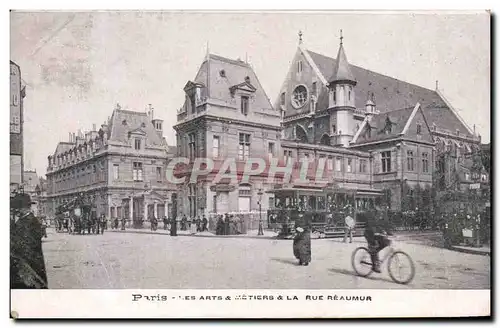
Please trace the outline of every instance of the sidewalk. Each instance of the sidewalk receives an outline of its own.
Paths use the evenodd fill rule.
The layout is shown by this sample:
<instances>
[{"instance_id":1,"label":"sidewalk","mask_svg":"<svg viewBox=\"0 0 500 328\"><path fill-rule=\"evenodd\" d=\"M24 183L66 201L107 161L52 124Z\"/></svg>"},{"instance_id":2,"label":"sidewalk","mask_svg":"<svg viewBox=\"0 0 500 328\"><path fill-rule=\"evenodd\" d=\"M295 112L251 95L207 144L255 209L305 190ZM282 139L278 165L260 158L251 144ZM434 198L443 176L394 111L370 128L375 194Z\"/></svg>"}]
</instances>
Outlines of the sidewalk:
<instances>
[{"instance_id":1,"label":"sidewalk","mask_svg":"<svg viewBox=\"0 0 500 328\"><path fill-rule=\"evenodd\" d=\"M217 235L214 233L206 231L193 234L189 231L178 230L177 233L178 236L202 237L231 238L245 238L274 239L278 233L276 232L265 230L263 231L264 235L260 236L258 234L258 230L248 230L247 234L231 235ZM105 232L120 233L124 233L147 234L170 235L170 231L168 230L159 229L155 231L151 231L150 229L146 228L139 229L129 228L130 229L122 230L118 229L118 230L109 229Z\"/></svg>"},{"instance_id":2,"label":"sidewalk","mask_svg":"<svg viewBox=\"0 0 500 328\"><path fill-rule=\"evenodd\" d=\"M450 249L456 251L466 253L479 255L490 256L491 254L491 248L487 246L481 247L473 247L467 246L455 245L450 247Z\"/></svg>"}]
</instances>

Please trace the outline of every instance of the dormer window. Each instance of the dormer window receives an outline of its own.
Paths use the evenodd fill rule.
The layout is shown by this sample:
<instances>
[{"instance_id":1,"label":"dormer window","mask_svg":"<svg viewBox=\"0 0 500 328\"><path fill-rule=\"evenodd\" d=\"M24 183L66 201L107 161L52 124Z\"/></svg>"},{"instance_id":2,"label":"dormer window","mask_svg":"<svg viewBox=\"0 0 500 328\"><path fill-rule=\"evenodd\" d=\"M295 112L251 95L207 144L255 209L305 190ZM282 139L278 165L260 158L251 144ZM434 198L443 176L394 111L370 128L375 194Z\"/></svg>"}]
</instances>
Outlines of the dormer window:
<instances>
[{"instance_id":1,"label":"dormer window","mask_svg":"<svg viewBox=\"0 0 500 328\"><path fill-rule=\"evenodd\" d=\"M241 113L246 116L247 114L248 116L249 99L249 97L247 96L241 96Z\"/></svg>"},{"instance_id":2,"label":"dormer window","mask_svg":"<svg viewBox=\"0 0 500 328\"><path fill-rule=\"evenodd\" d=\"M226 78L226 74L225 70L220 70L219 75L220 73L220 76L224 78L225 76Z\"/></svg>"},{"instance_id":3,"label":"dormer window","mask_svg":"<svg viewBox=\"0 0 500 328\"><path fill-rule=\"evenodd\" d=\"M146 126L147 125L143 122L141 125L141 127L145 128Z\"/></svg>"},{"instance_id":4,"label":"dormer window","mask_svg":"<svg viewBox=\"0 0 500 328\"><path fill-rule=\"evenodd\" d=\"M245 77L245 82L248 83L250 83L250 77L248 76Z\"/></svg>"}]
</instances>

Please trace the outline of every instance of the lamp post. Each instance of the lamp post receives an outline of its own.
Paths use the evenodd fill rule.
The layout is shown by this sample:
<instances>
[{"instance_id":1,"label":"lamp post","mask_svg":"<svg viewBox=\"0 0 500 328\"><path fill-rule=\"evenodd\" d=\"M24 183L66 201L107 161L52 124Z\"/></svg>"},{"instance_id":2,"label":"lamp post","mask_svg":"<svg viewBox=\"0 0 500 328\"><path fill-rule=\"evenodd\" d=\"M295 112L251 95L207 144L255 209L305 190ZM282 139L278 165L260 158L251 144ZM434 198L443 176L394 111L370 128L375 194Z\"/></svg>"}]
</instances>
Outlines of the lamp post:
<instances>
[{"instance_id":1,"label":"lamp post","mask_svg":"<svg viewBox=\"0 0 500 328\"><path fill-rule=\"evenodd\" d=\"M259 236L263 235L262 217L262 210L261 212L262 206L262 196L263 194L262 189L259 189L258 193L259 199L258 203L259 207L259 223L258 234Z\"/></svg>"}]
</instances>

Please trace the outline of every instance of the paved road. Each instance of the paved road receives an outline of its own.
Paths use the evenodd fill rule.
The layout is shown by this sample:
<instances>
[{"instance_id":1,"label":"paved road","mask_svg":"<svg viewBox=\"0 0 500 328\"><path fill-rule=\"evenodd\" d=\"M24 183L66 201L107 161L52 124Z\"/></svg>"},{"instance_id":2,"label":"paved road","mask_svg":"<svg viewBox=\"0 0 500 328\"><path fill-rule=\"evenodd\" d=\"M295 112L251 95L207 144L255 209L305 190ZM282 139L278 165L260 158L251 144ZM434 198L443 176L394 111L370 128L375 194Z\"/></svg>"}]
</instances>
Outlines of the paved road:
<instances>
[{"instance_id":1,"label":"paved road","mask_svg":"<svg viewBox=\"0 0 500 328\"><path fill-rule=\"evenodd\" d=\"M416 276L412 283L406 286L393 283L385 270L368 278L356 277L351 270L350 256L355 247L363 244L361 240L346 245L337 240L312 240L312 262L308 267L297 266L292 250L292 241L271 239L199 237L122 233L107 233L103 235L74 236L49 230L49 235L43 244L50 288L151 288L160 289L183 288L233 288L318 289L385 288L446 289L477 289L490 288L490 258L486 256L467 254L417 244L399 243L398 246L412 256L416 265Z\"/></svg>"}]
</instances>

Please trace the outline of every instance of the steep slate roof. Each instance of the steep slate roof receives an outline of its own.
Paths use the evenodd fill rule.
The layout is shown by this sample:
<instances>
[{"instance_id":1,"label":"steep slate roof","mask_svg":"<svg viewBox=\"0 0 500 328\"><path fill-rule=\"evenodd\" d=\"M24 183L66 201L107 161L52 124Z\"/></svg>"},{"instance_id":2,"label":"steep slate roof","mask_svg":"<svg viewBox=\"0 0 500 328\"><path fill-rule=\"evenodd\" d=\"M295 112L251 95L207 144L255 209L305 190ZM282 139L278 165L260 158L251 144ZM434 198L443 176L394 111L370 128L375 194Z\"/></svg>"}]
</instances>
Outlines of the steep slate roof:
<instances>
[{"instance_id":1,"label":"steep slate roof","mask_svg":"<svg viewBox=\"0 0 500 328\"><path fill-rule=\"evenodd\" d=\"M165 146L164 138L160 138L151 122L150 117L144 112L138 112L126 110L115 109L109 123L109 140L127 143L129 139L129 132L140 129L146 133L146 146ZM122 121L127 121L125 126Z\"/></svg>"},{"instance_id":2,"label":"steep slate roof","mask_svg":"<svg viewBox=\"0 0 500 328\"><path fill-rule=\"evenodd\" d=\"M250 65L240 60L233 60L218 55L210 54L207 59L203 62L194 81L207 87L202 90L202 96L229 102L232 98L230 88L245 82L246 77L249 77L249 82L256 90L254 94L254 100L251 106L260 109L265 109L272 110L273 108L255 73Z\"/></svg>"},{"instance_id":3,"label":"steep slate roof","mask_svg":"<svg viewBox=\"0 0 500 328\"><path fill-rule=\"evenodd\" d=\"M65 152L73 148L75 145L74 143L66 142L59 142L53 155L53 156L57 156L57 155Z\"/></svg>"},{"instance_id":4,"label":"steep slate roof","mask_svg":"<svg viewBox=\"0 0 500 328\"><path fill-rule=\"evenodd\" d=\"M374 115L369 123L371 129L371 137L366 139L363 136L363 131L356 144L360 144L370 142L384 140L395 138L401 134L411 115L414 109L414 105L413 107L404 108L390 111L378 115ZM386 121L388 117L391 123L391 129L390 133L385 133Z\"/></svg>"},{"instance_id":5,"label":"steep slate roof","mask_svg":"<svg viewBox=\"0 0 500 328\"><path fill-rule=\"evenodd\" d=\"M467 129L460 121L452 110L447 106L445 102L436 91L425 88L374 72L354 65L350 65L352 73L357 83L355 90L355 104L356 108L364 108L366 103L368 92L374 92L376 107L380 112L384 112L398 108L405 108L419 102L430 125L434 122L439 130L447 130L453 133L458 129L462 135L471 136ZM333 76L337 60L308 50L306 50L325 78ZM324 91L318 99L318 108L328 108L328 95Z\"/></svg>"}]
</instances>

